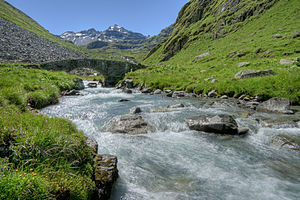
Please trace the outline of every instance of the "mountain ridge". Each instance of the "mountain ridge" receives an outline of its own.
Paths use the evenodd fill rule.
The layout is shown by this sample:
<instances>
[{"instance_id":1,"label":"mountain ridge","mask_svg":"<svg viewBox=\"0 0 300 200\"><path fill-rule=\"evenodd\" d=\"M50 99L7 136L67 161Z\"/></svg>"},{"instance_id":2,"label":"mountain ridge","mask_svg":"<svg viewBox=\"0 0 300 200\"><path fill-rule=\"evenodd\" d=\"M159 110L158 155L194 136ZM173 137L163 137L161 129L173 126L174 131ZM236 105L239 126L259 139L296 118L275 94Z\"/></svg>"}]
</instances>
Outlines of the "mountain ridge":
<instances>
[{"instance_id":1,"label":"mountain ridge","mask_svg":"<svg viewBox=\"0 0 300 200\"><path fill-rule=\"evenodd\" d=\"M94 28L91 28L87 30L77 31L79 32L67 31L58 36L64 40L70 41L76 45L81 46L85 46L92 42L100 41L105 42L118 42L134 40L146 40L148 36L144 36L143 34L127 30L127 29L116 24L113 26L109 26L106 30L102 31L98 31Z\"/></svg>"}]
</instances>

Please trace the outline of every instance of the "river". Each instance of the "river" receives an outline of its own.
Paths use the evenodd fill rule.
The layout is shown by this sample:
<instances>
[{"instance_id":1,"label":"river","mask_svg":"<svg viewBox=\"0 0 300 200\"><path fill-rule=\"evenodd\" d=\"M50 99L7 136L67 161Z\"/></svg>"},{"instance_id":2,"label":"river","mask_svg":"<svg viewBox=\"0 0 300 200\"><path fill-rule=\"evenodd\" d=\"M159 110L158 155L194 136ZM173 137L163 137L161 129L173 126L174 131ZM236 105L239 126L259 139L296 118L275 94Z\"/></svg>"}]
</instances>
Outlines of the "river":
<instances>
[{"instance_id":1,"label":"river","mask_svg":"<svg viewBox=\"0 0 300 200\"><path fill-rule=\"evenodd\" d=\"M126 94L118 90L110 88L88 88L80 92L83 96L62 97L59 104L45 108L40 112L49 116L62 117L70 120L76 124L79 130L83 130L85 134L98 142L100 154L112 154L118 156L118 163L119 177L114 186L111 200L224 200L261 200L274 200L278 199L295 200L300 200L300 152L272 145L272 138L276 135L300 135L300 128L287 127L278 129L262 128L255 118L260 117L271 118L281 118L281 115L262 113L255 113L247 118L243 118L245 110L232 106L229 101L218 105L214 107L206 106L206 102L212 100L186 99L175 99L157 95L131 94ZM234 115L240 127L248 127L251 131L245 136L239 136L231 137L194 131L189 130L185 122L186 118L199 115L205 113L219 114L224 113ZM142 117L157 130L153 133L135 136L120 134L113 134L106 131L113 117L120 115L128 114L130 109L137 106L143 110ZM186 107L176 109L170 112L152 112L153 109L164 108L173 103L183 103ZM127 102L117 102L123 98L131 100Z\"/></svg>"}]
</instances>

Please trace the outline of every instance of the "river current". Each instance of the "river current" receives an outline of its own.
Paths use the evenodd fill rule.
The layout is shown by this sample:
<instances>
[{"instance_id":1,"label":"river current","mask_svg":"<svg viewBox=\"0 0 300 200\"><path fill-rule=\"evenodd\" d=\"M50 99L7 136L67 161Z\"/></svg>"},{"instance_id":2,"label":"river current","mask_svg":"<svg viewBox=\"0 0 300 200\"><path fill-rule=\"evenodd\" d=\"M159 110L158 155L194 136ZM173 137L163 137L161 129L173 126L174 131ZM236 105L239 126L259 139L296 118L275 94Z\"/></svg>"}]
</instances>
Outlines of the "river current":
<instances>
[{"instance_id":1,"label":"river current","mask_svg":"<svg viewBox=\"0 0 300 200\"><path fill-rule=\"evenodd\" d=\"M157 95L131 94L126 94L119 90L108 88L88 88L80 92L84 95L82 96L62 97L59 104L44 108L41 112L49 116L62 117L70 120L76 124L79 130L83 130L85 134L99 142L99 154L112 154L118 156L118 163L119 177L114 186L111 200L245 200L300 200L300 152L273 145L272 138L277 135L300 135L300 129L291 127L276 129L262 128L255 117L280 118L280 115L261 113L255 113L247 118L242 117L245 110L232 106L229 101L213 107L207 106L206 102L212 100L186 99L175 99ZM185 122L186 118L196 116L204 113L221 114L221 113L234 115L240 127L248 127L251 131L245 136L231 137L194 131L189 130ZM111 121L115 116L128 114L130 109L137 106L143 110L141 116L155 128L155 132L136 136L120 134L113 134L106 131ZM183 103L186 107L174 109L170 112L151 112L155 109L164 108L173 103ZM127 102L117 102L123 98L131 100Z\"/></svg>"}]
</instances>

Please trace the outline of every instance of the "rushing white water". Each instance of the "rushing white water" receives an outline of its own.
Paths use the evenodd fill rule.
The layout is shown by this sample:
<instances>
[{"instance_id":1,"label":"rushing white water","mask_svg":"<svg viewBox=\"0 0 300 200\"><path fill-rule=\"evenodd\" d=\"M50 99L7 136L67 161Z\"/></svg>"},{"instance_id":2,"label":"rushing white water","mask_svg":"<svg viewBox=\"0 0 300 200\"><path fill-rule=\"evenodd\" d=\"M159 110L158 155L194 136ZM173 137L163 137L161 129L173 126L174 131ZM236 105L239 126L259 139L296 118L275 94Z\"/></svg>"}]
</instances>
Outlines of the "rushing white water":
<instances>
[{"instance_id":1,"label":"rushing white water","mask_svg":"<svg viewBox=\"0 0 300 200\"><path fill-rule=\"evenodd\" d=\"M300 129L296 128L273 129L260 127L254 117L242 118L241 114L246 111L239 108L224 105L214 108L203 106L206 102L197 100L177 99L139 94L126 94L114 89L96 88L82 90L83 96L61 98L59 104L42 109L42 113L52 116L64 117L71 120L89 137L96 139L99 145L99 153L108 153L118 156L119 178L115 185L111 199L136 200L175 200L217 200L221 199L236 200L246 199L253 200L300 199L300 153L298 152L272 145L272 137L282 134L293 135L300 135ZM239 126L250 128L250 133L243 137L228 137L189 130L185 123L186 118L201 114L202 113L226 113L234 115L237 119ZM130 109L138 105L143 110L142 117L156 129L155 133L135 136L120 134L113 134L106 131L112 118L118 115L128 114ZM183 103L186 107L177 109L171 112L150 112L154 109L161 108L178 102ZM259 113L255 115L263 115L270 118L279 116ZM122 97L132 101L126 102L118 102Z\"/></svg>"}]
</instances>

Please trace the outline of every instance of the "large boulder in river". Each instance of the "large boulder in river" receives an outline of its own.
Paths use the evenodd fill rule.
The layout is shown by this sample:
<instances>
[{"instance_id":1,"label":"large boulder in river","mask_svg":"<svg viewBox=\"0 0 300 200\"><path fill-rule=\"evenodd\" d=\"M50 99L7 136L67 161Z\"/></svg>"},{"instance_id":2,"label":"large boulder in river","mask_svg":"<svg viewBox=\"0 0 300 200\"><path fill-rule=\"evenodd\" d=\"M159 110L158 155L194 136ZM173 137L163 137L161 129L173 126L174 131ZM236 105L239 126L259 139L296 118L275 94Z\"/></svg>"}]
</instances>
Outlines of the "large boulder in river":
<instances>
[{"instance_id":1,"label":"large boulder in river","mask_svg":"<svg viewBox=\"0 0 300 200\"><path fill-rule=\"evenodd\" d=\"M131 115L125 115L123 116L119 116L113 119L108 131L114 133L121 133L134 135L141 134L145 134L152 130L152 128L141 116Z\"/></svg>"},{"instance_id":2,"label":"large boulder in river","mask_svg":"<svg viewBox=\"0 0 300 200\"><path fill-rule=\"evenodd\" d=\"M281 98L275 97L273 98L272 98L267 101L261 103L257 108L258 111L271 112L281 113L286 114L293 114L293 112L294 111L290 110L290 103L289 99L285 98Z\"/></svg>"},{"instance_id":3,"label":"large boulder in river","mask_svg":"<svg viewBox=\"0 0 300 200\"><path fill-rule=\"evenodd\" d=\"M224 134L237 135L238 133L238 127L236 122L233 118L233 117L229 115L222 114L220 115L203 115L187 119L186 118L186 122L188 126L191 130L195 130L200 131L218 133Z\"/></svg>"},{"instance_id":4,"label":"large boulder in river","mask_svg":"<svg viewBox=\"0 0 300 200\"><path fill-rule=\"evenodd\" d=\"M94 194L92 198L93 199L102 200L106 200L110 198L111 193L114 182L117 180L118 176L117 161L117 157L112 155L105 154L103 155L97 155L94 159L94 176L96 187Z\"/></svg>"},{"instance_id":5,"label":"large boulder in river","mask_svg":"<svg viewBox=\"0 0 300 200\"><path fill-rule=\"evenodd\" d=\"M264 76L276 75L276 73L272 70L243 70L239 72L235 75L235 78L241 78L239 79L250 78Z\"/></svg>"}]
</instances>

